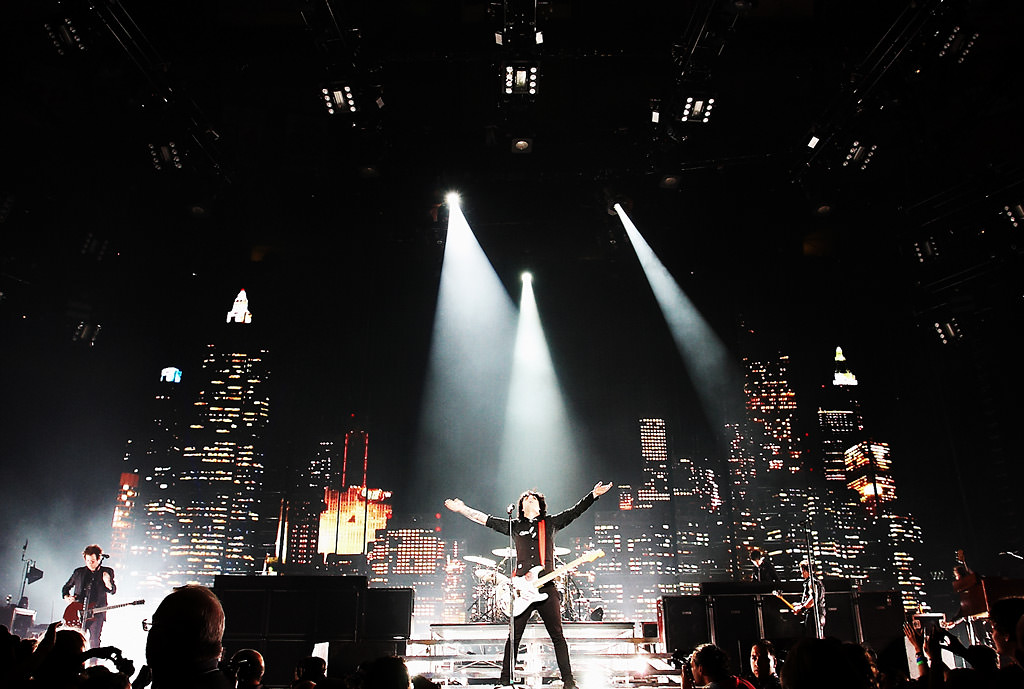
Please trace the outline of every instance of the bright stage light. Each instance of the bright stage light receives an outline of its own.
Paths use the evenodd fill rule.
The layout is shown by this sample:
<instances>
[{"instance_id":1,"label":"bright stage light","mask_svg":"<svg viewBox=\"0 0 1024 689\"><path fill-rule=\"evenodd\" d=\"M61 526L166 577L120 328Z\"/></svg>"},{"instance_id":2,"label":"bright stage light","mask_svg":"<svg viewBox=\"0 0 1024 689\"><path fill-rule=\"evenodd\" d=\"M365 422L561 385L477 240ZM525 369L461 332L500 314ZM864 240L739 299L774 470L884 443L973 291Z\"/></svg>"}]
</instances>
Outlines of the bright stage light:
<instances>
[{"instance_id":1,"label":"bright stage light","mask_svg":"<svg viewBox=\"0 0 1024 689\"><path fill-rule=\"evenodd\" d=\"M523 272L521 276L521 280L525 283L532 284L533 277L530 272Z\"/></svg>"},{"instance_id":2,"label":"bright stage light","mask_svg":"<svg viewBox=\"0 0 1024 689\"><path fill-rule=\"evenodd\" d=\"M445 197L446 203L450 206L458 206L460 202L460 195L456 192L448 192Z\"/></svg>"}]
</instances>

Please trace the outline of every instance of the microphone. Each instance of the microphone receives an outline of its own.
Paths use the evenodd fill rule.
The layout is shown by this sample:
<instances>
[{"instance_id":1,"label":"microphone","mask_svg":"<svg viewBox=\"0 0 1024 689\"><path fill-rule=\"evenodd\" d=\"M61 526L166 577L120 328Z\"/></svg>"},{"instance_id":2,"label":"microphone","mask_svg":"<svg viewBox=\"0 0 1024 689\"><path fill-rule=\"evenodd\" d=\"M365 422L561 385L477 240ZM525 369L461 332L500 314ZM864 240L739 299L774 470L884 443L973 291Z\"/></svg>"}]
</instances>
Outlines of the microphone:
<instances>
[{"instance_id":1,"label":"microphone","mask_svg":"<svg viewBox=\"0 0 1024 689\"><path fill-rule=\"evenodd\" d=\"M111 556L110 555L106 553L102 553L100 556L101 559L107 559Z\"/></svg>"},{"instance_id":2,"label":"microphone","mask_svg":"<svg viewBox=\"0 0 1024 689\"><path fill-rule=\"evenodd\" d=\"M511 514L515 511L516 507L516 503L512 503L507 506L507 514Z\"/></svg>"}]
</instances>

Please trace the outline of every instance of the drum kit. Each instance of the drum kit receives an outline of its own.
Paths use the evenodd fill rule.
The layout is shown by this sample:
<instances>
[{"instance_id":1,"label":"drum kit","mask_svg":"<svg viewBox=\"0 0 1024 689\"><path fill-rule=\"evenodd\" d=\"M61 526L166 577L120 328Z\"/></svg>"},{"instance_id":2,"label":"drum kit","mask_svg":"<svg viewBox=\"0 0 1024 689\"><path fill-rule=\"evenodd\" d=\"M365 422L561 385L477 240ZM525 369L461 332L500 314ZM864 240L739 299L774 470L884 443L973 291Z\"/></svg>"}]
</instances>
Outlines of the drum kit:
<instances>
[{"instance_id":1,"label":"drum kit","mask_svg":"<svg viewBox=\"0 0 1024 689\"><path fill-rule=\"evenodd\" d=\"M509 559L514 558L516 550L507 547L494 549L490 552L501 560L496 560L486 556L469 555L463 556L463 560L476 566L472 571L474 581L473 592L473 601L469 609L468 622L507 622L510 605L509 579L507 575L502 573ZM583 597L583 591L571 573L567 573L555 579L562 603L562 618L566 621L577 621L590 619L590 600ZM563 564L561 558L571 553L570 548L554 547L555 565Z\"/></svg>"}]
</instances>

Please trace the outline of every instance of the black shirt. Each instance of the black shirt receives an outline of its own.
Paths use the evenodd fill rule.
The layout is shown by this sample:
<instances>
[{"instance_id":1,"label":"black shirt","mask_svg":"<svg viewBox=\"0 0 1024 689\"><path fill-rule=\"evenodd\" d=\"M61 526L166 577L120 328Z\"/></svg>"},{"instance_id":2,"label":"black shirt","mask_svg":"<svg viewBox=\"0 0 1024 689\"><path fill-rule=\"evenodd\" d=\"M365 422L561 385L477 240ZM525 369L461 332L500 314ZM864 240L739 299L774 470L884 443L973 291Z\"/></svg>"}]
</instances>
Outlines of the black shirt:
<instances>
[{"instance_id":1,"label":"black shirt","mask_svg":"<svg viewBox=\"0 0 1024 689\"><path fill-rule=\"evenodd\" d=\"M62 596L68 596L74 588L74 597L78 601L90 608L107 606L107 594L116 593L116 584L114 580L114 571L108 567L101 566L94 572L87 567L82 566L75 569L69 579L62 588ZM110 574L112 587L108 590L103 581L103 572ZM105 619L105 613L100 613L96 616L101 619Z\"/></svg>"},{"instance_id":2,"label":"black shirt","mask_svg":"<svg viewBox=\"0 0 1024 689\"><path fill-rule=\"evenodd\" d=\"M554 556L554 534L575 520L597 500L591 491L572 507L559 513L533 519L516 519L512 521L517 559L514 575L522 576L535 566L541 565L539 549L539 522L545 522L546 541L544 567L540 573L540 577L553 572ZM485 526L508 536L509 530L509 519L488 515Z\"/></svg>"}]
</instances>

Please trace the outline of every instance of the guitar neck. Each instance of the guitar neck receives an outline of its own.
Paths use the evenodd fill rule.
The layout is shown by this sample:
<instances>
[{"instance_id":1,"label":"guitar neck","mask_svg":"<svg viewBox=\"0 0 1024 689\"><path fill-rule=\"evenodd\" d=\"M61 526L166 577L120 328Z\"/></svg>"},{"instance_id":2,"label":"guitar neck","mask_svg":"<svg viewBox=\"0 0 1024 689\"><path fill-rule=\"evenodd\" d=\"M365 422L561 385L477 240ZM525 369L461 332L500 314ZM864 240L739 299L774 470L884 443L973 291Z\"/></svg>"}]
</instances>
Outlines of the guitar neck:
<instances>
[{"instance_id":1,"label":"guitar neck","mask_svg":"<svg viewBox=\"0 0 1024 689\"><path fill-rule=\"evenodd\" d=\"M586 561L594 559L591 555L584 555L554 570L550 573L539 578L533 583L538 589L548 582L556 578L562 574L575 568Z\"/></svg>"},{"instance_id":2,"label":"guitar neck","mask_svg":"<svg viewBox=\"0 0 1024 689\"><path fill-rule=\"evenodd\" d=\"M145 601L141 599L136 601L106 606L97 608L93 608L88 612L94 614L128 606L141 605L145 603Z\"/></svg>"}]
</instances>

